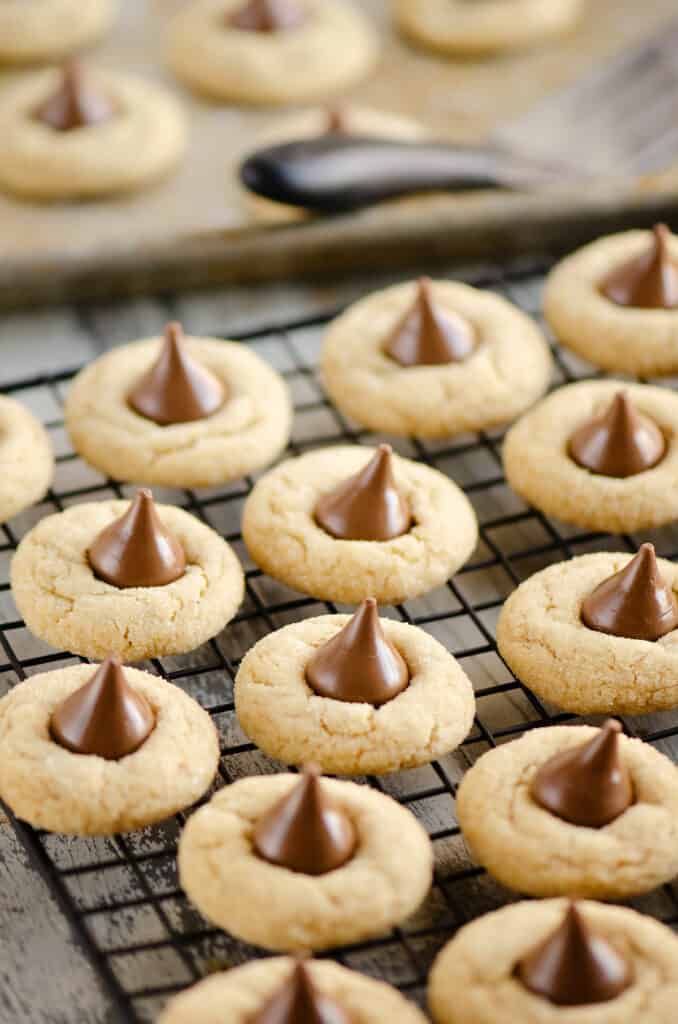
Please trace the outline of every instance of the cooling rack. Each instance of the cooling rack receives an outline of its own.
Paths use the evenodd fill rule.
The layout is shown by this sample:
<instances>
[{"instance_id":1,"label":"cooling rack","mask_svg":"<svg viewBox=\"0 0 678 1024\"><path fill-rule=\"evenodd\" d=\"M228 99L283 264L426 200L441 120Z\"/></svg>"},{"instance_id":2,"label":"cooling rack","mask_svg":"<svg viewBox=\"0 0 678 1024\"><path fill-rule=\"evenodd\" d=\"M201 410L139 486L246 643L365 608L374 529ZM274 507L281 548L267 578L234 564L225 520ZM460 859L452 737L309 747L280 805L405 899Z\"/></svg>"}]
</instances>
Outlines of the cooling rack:
<instances>
[{"instance_id":1,"label":"cooling rack","mask_svg":"<svg viewBox=\"0 0 678 1024\"><path fill-rule=\"evenodd\" d=\"M537 699L513 677L497 652L494 627L502 603L519 582L550 563L593 550L633 550L644 540L652 540L663 557L678 558L678 530L674 528L615 537L562 526L525 505L504 483L501 462L501 430L433 444L415 440L395 442L396 450L445 472L464 488L477 511L481 538L472 560L444 588L381 613L421 626L442 641L462 663L476 690L477 714L471 734L457 752L419 770L360 780L389 794L412 810L427 828L436 851L435 883L425 906L404 925L381 938L331 953L345 965L387 981L423 1006L427 973L437 951L462 923L517 897L497 884L471 860L456 823L454 797L463 772L489 748L531 729L574 719ZM112 1020L133 1024L154 1020L168 997L212 971L265 955L210 926L189 903L178 884L174 853L185 815L143 831L104 839L65 838L34 830L7 813L30 858L46 880L110 1000ZM274 772L282 767L258 752L239 729L233 707L233 680L242 656L258 638L291 621L344 609L297 594L262 574L249 560L239 533L242 506L255 481L250 478L204 492L155 490L156 498L187 507L234 545L247 570L247 596L239 615L221 635L187 656L154 660L143 667L167 678L200 701L212 716L221 736L220 786L252 773ZM44 502L0 529L0 694L27 676L80 660L47 647L28 633L13 604L8 582L9 559L20 538L40 517L82 501L132 495L134 488L113 484L82 463L72 451L63 428L62 401L76 367L12 383L3 390L28 404L46 423L57 450L57 481ZM325 399L315 370L323 327L335 310L312 320L276 324L240 337L286 376L297 409L289 455L338 442L375 443L382 439L346 421ZM498 291L538 320L546 260L501 269L485 268L465 278L473 284ZM624 719L625 729L678 759L678 713ZM671 885L633 903L673 927L678 923L678 895ZM553 386L594 375L593 369L552 344L555 363ZM172 297L166 300L168 318L176 314ZM227 323L213 333L227 337Z\"/></svg>"}]
</instances>

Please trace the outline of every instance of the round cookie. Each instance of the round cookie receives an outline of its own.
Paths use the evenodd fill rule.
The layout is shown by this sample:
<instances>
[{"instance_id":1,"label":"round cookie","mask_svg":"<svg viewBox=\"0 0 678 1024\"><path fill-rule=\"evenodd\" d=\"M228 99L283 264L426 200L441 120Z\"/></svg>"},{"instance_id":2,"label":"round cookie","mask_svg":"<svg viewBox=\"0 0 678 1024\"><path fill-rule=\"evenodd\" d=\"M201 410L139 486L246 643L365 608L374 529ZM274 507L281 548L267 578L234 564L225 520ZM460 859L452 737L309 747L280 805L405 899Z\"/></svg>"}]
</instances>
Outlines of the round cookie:
<instances>
[{"instance_id":1,"label":"round cookie","mask_svg":"<svg viewBox=\"0 0 678 1024\"><path fill-rule=\"evenodd\" d=\"M0 5L0 63L27 63L47 60L56 61L81 48L94 42L107 32L118 12L118 0L90 0L85 4L72 0L33 0L29 3L24 0L4 0Z\"/></svg>"},{"instance_id":2,"label":"round cookie","mask_svg":"<svg viewBox=\"0 0 678 1024\"><path fill-rule=\"evenodd\" d=\"M548 322L561 344L593 364L607 370L639 376L657 376L675 373L678 369L678 309L648 309L618 305L601 293L600 286L613 271L648 250L653 241L652 231L635 230L602 238L578 250L556 265L548 276L544 298L544 312ZM666 244L674 262L678 263L678 238L669 234Z\"/></svg>"},{"instance_id":3,"label":"round cookie","mask_svg":"<svg viewBox=\"0 0 678 1024\"><path fill-rule=\"evenodd\" d=\"M127 662L190 651L220 632L235 614L244 594L244 577L239 563L231 547L215 532L183 509L162 505L156 506L162 523L181 544L186 554L187 567L183 576L168 585L120 589L96 577L86 554L101 531L130 509L129 501L105 501L77 505L41 520L21 541L11 564L11 583L14 600L30 631L54 647L95 659L115 653Z\"/></svg>"},{"instance_id":4,"label":"round cookie","mask_svg":"<svg viewBox=\"0 0 678 1024\"><path fill-rule=\"evenodd\" d=\"M294 960L282 957L251 962L231 970L212 975L171 999L160 1016L158 1024L224 1024L226 1014L230 1024L248 1024L252 1016L283 983L294 967ZM385 1021L396 1021L400 1024L425 1024L424 1014L392 987L329 961L307 963L314 987L323 995L336 1001L349 1012L355 1024L381 1024Z\"/></svg>"},{"instance_id":5,"label":"round cookie","mask_svg":"<svg viewBox=\"0 0 678 1024\"><path fill-rule=\"evenodd\" d=\"M236 711L243 730L268 755L289 764L299 765L310 759L320 764L325 772L347 775L380 774L426 764L458 747L472 727L475 705L472 685L456 660L433 637L416 627L382 618L381 625L387 637L406 662L411 678L406 690L380 707L319 696L306 683L305 670L312 656L351 620L348 615L328 615L292 624L263 638L248 653L239 667L235 688Z\"/></svg>"},{"instance_id":6,"label":"round cookie","mask_svg":"<svg viewBox=\"0 0 678 1024\"><path fill-rule=\"evenodd\" d=\"M300 782L298 774L245 778L221 790L190 818L180 840L178 858L181 883L191 900L206 917L239 938L271 950L288 951L321 950L360 941L381 934L413 913L425 898L431 883L433 858L430 840L412 814L386 795L355 783L324 779L322 783L333 803L349 817L357 833L358 845L352 858L343 866L320 876L305 875L265 861L253 851L253 831L261 817Z\"/></svg>"},{"instance_id":7,"label":"round cookie","mask_svg":"<svg viewBox=\"0 0 678 1024\"><path fill-rule=\"evenodd\" d=\"M586 529L623 533L660 526L678 519L678 396L668 389L610 380L580 382L559 388L522 417L507 433L503 448L504 469L508 483L524 499L547 515ZM621 390L627 394L637 411L651 419L663 433L667 446L664 456L652 469L624 478L617 478L591 472L577 464L568 453L568 444L574 432L586 422L604 412Z\"/></svg>"},{"instance_id":8,"label":"round cookie","mask_svg":"<svg viewBox=\"0 0 678 1024\"><path fill-rule=\"evenodd\" d=\"M374 449L358 446L339 446L317 450L284 462L259 480L245 503L242 526L243 536L251 557L265 572L292 588L321 599L357 605L365 597L374 597L381 603L396 604L442 585L472 555L477 539L477 523L473 509L461 490L443 474L419 463L393 455L396 482L412 510L414 524L407 533L392 540L375 542L336 539L315 523L314 512L318 499L364 467L376 453Z\"/></svg>"},{"instance_id":9,"label":"round cookie","mask_svg":"<svg viewBox=\"0 0 678 1024\"><path fill-rule=\"evenodd\" d=\"M161 338L145 339L115 348L86 367L75 377L65 405L66 425L75 448L86 461L114 479L185 488L205 487L224 483L268 465L286 446L291 428L292 412L288 391L282 378L264 361L244 345L208 338L187 338L184 342L187 353L223 383L227 398L221 409L204 419L162 426L134 411L128 403L129 393L155 362L163 343Z\"/></svg>"},{"instance_id":10,"label":"round cookie","mask_svg":"<svg viewBox=\"0 0 678 1024\"><path fill-rule=\"evenodd\" d=\"M588 726L565 726L534 730L483 755L464 777L457 795L456 807L459 824L476 860L505 886L535 896L576 896L607 899L622 899L651 890L673 878L678 871L678 771L670 760L640 740L619 736L619 754L631 777L636 802L603 828L582 827L565 821L538 804L529 791L536 773L552 756L586 743L601 731Z\"/></svg>"},{"instance_id":11,"label":"round cookie","mask_svg":"<svg viewBox=\"0 0 678 1024\"><path fill-rule=\"evenodd\" d=\"M569 711L581 714L638 714L678 707L678 629L653 642L610 635L587 628L581 620L581 604L597 586L628 564L633 556L629 554L602 552L582 556L547 567L520 585L504 604L497 625L497 641L501 655L518 678L541 698ZM658 558L661 575L674 592L678 591L678 565Z\"/></svg>"},{"instance_id":12,"label":"round cookie","mask_svg":"<svg viewBox=\"0 0 678 1024\"><path fill-rule=\"evenodd\" d=\"M400 31L411 40L427 48L443 54L470 56L493 53L534 45L562 35L574 28L582 9L582 0L517 0L487 0L470 3L459 0L393 0L394 17Z\"/></svg>"},{"instance_id":13,"label":"round cookie","mask_svg":"<svg viewBox=\"0 0 678 1024\"><path fill-rule=\"evenodd\" d=\"M175 167L186 148L187 132L183 114L174 98L152 82L115 71L92 70L87 73L93 85L113 102L116 111L109 119L69 131L58 131L36 118L35 113L59 87L61 71L52 69L30 74L0 94L0 133L3 139L3 158L0 162L0 187L21 197L37 200L85 199L138 190L154 183Z\"/></svg>"},{"instance_id":14,"label":"round cookie","mask_svg":"<svg viewBox=\"0 0 678 1024\"><path fill-rule=\"evenodd\" d=\"M274 32L247 31L228 26L227 19L245 5L245 0L196 0L174 16L167 35L167 58L174 73L192 89L218 99L242 103L280 105L312 102L341 92L370 72L378 57L378 42L374 30L358 10L343 0L299 0L308 18L299 26Z\"/></svg>"},{"instance_id":15,"label":"round cookie","mask_svg":"<svg viewBox=\"0 0 678 1024\"><path fill-rule=\"evenodd\" d=\"M84 664L40 674L16 686L0 703L0 796L17 816L37 828L79 835L107 835L139 828L161 820L194 803L207 790L215 774L219 755L218 736L208 714L179 688L158 677L136 669L126 668L124 673L130 686L147 700L156 716L155 727L146 741L136 751L115 762L96 756L73 753L53 740L49 730L52 713L59 704L88 682L95 670L93 666Z\"/></svg>"},{"instance_id":16,"label":"round cookie","mask_svg":"<svg viewBox=\"0 0 678 1024\"><path fill-rule=\"evenodd\" d=\"M417 283L410 282L371 294L350 307L330 325L324 340L321 363L324 388L340 411L370 430L429 438L443 438L467 431L482 430L508 422L525 410L546 391L551 376L551 361L548 346L533 320L499 296L457 282L435 281L430 284L432 296L441 309L464 317L478 333L478 345L466 360L442 365L402 366L382 350L389 337L417 298Z\"/></svg>"},{"instance_id":17,"label":"round cookie","mask_svg":"<svg viewBox=\"0 0 678 1024\"><path fill-rule=\"evenodd\" d=\"M636 978L629 988L614 1000L594 1005L571 1007L556 1006L529 991L514 974L516 965L552 933L562 920L567 908L565 900L517 902L486 915L463 927L438 955L429 978L429 1004L436 1024L565 1024L648 1024L673 1024L678 993L678 937L664 925L631 909L588 902L577 904L588 925L628 957Z\"/></svg>"},{"instance_id":18,"label":"round cookie","mask_svg":"<svg viewBox=\"0 0 678 1024\"><path fill-rule=\"evenodd\" d=\"M41 500L45 495L52 481L54 469L54 458L48 434L34 416L20 403L8 397L0 396L0 474L2 481L0 492L0 523L4 523L15 515Z\"/></svg>"},{"instance_id":19,"label":"round cookie","mask_svg":"<svg viewBox=\"0 0 678 1024\"><path fill-rule=\"evenodd\" d=\"M295 112L280 118L263 132L252 146L252 152L270 146L307 139L312 139L326 134L334 116L340 117L342 125L342 133L368 137L409 141L416 141L425 135L423 126L416 121L396 114L366 107L342 104L336 111L332 108L316 108ZM290 223L305 219L311 213L302 208L272 201L244 189L243 195L246 205L257 220L269 223Z\"/></svg>"}]
</instances>

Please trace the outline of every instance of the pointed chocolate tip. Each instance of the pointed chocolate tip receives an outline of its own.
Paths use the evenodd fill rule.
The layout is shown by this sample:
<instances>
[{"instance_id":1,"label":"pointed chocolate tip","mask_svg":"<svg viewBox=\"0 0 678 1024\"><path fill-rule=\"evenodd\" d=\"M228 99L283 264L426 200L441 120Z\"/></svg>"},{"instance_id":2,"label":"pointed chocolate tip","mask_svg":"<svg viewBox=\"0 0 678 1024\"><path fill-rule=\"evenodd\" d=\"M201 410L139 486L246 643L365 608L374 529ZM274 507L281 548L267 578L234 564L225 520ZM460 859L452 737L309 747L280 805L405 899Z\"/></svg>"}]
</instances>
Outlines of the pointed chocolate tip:
<instances>
[{"instance_id":1,"label":"pointed chocolate tip","mask_svg":"<svg viewBox=\"0 0 678 1024\"><path fill-rule=\"evenodd\" d=\"M672 309L678 305L678 268L672 258L670 247L671 230L664 224L657 224L653 227L651 242L646 250L610 273L600 284L601 293L617 305L645 309Z\"/></svg>"},{"instance_id":2,"label":"pointed chocolate tip","mask_svg":"<svg viewBox=\"0 0 678 1024\"><path fill-rule=\"evenodd\" d=\"M165 342L171 345L178 346L184 341L184 332L182 324L177 321L171 321L166 324L164 334Z\"/></svg>"},{"instance_id":3,"label":"pointed chocolate tip","mask_svg":"<svg viewBox=\"0 0 678 1024\"><path fill-rule=\"evenodd\" d=\"M87 552L89 563L97 578L121 589L136 587L153 587L166 585L180 578L186 570L186 557L182 545L162 524L151 492L146 489L139 489L127 511L99 534Z\"/></svg>"},{"instance_id":4,"label":"pointed chocolate tip","mask_svg":"<svg viewBox=\"0 0 678 1024\"><path fill-rule=\"evenodd\" d=\"M384 352L403 367L428 366L439 366L463 361L471 355L477 344L476 330L465 318L441 307L436 301L431 278L421 276L418 280L416 295L413 303L396 325L384 346Z\"/></svg>"},{"instance_id":5,"label":"pointed chocolate tip","mask_svg":"<svg viewBox=\"0 0 678 1024\"><path fill-rule=\"evenodd\" d=\"M247 31L264 32L275 32L298 27L306 21L306 13L302 6L295 0L248 0L234 12L227 16L227 24L232 27Z\"/></svg>"},{"instance_id":6,"label":"pointed chocolate tip","mask_svg":"<svg viewBox=\"0 0 678 1024\"><path fill-rule=\"evenodd\" d=\"M408 687L410 680L409 669L403 657L385 634L378 615L378 607L375 598L368 598L361 604L347 624L339 633L317 650L306 667L306 682L313 692L325 698L355 703L364 703L379 707L395 698Z\"/></svg>"},{"instance_id":7,"label":"pointed chocolate tip","mask_svg":"<svg viewBox=\"0 0 678 1024\"><path fill-rule=\"evenodd\" d=\"M570 439L568 448L569 456L580 466L595 474L623 479L651 469L663 459L666 452L666 441L662 432L654 421L637 410L627 391L618 391L602 415L596 415L576 430Z\"/></svg>"},{"instance_id":8,"label":"pointed chocolate tip","mask_svg":"<svg viewBox=\"0 0 678 1024\"><path fill-rule=\"evenodd\" d=\"M382 444L364 468L327 494L322 496L316 505L315 518L318 525L337 540L386 541L394 539L408 532L412 523L410 505L399 490L394 477L392 451L390 445Z\"/></svg>"},{"instance_id":9,"label":"pointed chocolate tip","mask_svg":"<svg viewBox=\"0 0 678 1024\"><path fill-rule=\"evenodd\" d=\"M68 131L93 125L110 120L115 115L115 104L89 81L79 62L72 60L61 66L60 82L56 90L35 112L34 118L56 131Z\"/></svg>"},{"instance_id":10,"label":"pointed chocolate tip","mask_svg":"<svg viewBox=\"0 0 678 1024\"><path fill-rule=\"evenodd\" d=\"M309 967L310 957L296 954L292 959L291 971L285 980L273 993L260 1010L247 1019L247 1024L357 1024L355 1017L347 1011L338 1003L320 993L316 987Z\"/></svg>"},{"instance_id":11,"label":"pointed chocolate tip","mask_svg":"<svg viewBox=\"0 0 678 1024\"><path fill-rule=\"evenodd\" d=\"M138 750L155 728L155 716L147 700L129 685L119 658L110 655L98 668L89 681L54 709L50 723L50 730L53 740L73 753L99 756L108 760L118 760Z\"/></svg>"},{"instance_id":12,"label":"pointed chocolate tip","mask_svg":"<svg viewBox=\"0 0 678 1024\"><path fill-rule=\"evenodd\" d=\"M356 830L347 814L333 803L328 797L319 772L312 765L307 767L292 789L261 818L254 829L253 846L258 856L272 864L299 873L314 876L324 875L341 867L353 857L357 844Z\"/></svg>"},{"instance_id":13,"label":"pointed chocolate tip","mask_svg":"<svg viewBox=\"0 0 678 1024\"><path fill-rule=\"evenodd\" d=\"M621 570L602 582L582 603L581 619L588 628L611 635L635 640L655 641L678 627L678 604L674 592L666 583L660 571L653 544L644 543L634 557Z\"/></svg>"}]
</instances>

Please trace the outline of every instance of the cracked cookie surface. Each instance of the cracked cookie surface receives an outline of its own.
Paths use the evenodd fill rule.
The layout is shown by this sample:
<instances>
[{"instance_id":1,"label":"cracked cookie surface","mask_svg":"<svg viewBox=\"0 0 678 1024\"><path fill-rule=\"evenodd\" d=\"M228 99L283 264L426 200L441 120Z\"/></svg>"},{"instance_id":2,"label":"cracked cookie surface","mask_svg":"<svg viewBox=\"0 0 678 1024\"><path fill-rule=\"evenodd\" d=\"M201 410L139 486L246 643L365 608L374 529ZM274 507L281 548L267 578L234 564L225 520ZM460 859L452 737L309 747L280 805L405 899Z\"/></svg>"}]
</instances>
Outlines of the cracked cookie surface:
<instances>
[{"instance_id":1,"label":"cracked cookie surface","mask_svg":"<svg viewBox=\"0 0 678 1024\"><path fill-rule=\"evenodd\" d=\"M76 50L97 40L108 30L119 9L118 0L89 0L85 5L78 0L31 0L30 4L24 0L4 0L0 5L0 63L27 63L46 60L59 60Z\"/></svg>"},{"instance_id":2,"label":"cracked cookie surface","mask_svg":"<svg viewBox=\"0 0 678 1024\"><path fill-rule=\"evenodd\" d=\"M254 104L282 105L309 102L339 93L369 72L377 60L379 49L378 39L368 20L354 7L342 0L301 0L308 17L297 27L270 33L246 31L227 26L227 17L243 6L243 0L198 0L182 9L171 21L167 36L167 59L174 73L192 89L218 99Z\"/></svg>"},{"instance_id":3,"label":"cracked cookie surface","mask_svg":"<svg viewBox=\"0 0 678 1024\"><path fill-rule=\"evenodd\" d=\"M51 484L54 470L54 458L49 436L43 427L27 408L11 398L0 396L0 474L2 481L0 492L0 522L4 522L42 499Z\"/></svg>"},{"instance_id":4,"label":"cracked cookie surface","mask_svg":"<svg viewBox=\"0 0 678 1024\"><path fill-rule=\"evenodd\" d=\"M138 828L162 820L194 803L208 788L216 772L219 753L218 737L210 717L195 701L169 682L137 669L125 668L125 678L130 686L145 697L155 714L156 724L148 739L133 753L115 762L95 756L76 754L54 742L50 734L50 720L56 707L91 679L96 669L91 665L76 665L37 675L13 688L0 702L0 796L19 818L38 828L78 835L107 835Z\"/></svg>"},{"instance_id":5,"label":"cracked cookie surface","mask_svg":"<svg viewBox=\"0 0 678 1024\"><path fill-rule=\"evenodd\" d=\"M264 361L241 344L216 339L187 337L184 342L187 354L221 380L226 395L224 405L207 418L163 427L137 413L128 404L128 395L157 359L163 341L159 338L146 339L118 347L95 361L77 375L70 390L65 407L66 426L76 449L86 461L115 479L176 487L201 487L221 484L268 466L286 446L290 434L292 415L290 398L284 380Z\"/></svg>"},{"instance_id":6,"label":"cracked cookie surface","mask_svg":"<svg viewBox=\"0 0 678 1024\"><path fill-rule=\"evenodd\" d=\"M547 515L586 529L622 533L664 525L678 519L678 395L668 389L609 380L580 382L560 388L539 403L510 429L504 441L503 458L507 481L516 492ZM569 441L574 432L589 420L603 414L620 390L625 392L638 412L652 420L662 430L667 446L664 456L654 468L622 479L593 473L577 464L568 454Z\"/></svg>"},{"instance_id":7,"label":"cracked cookie surface","mask_svg":"<svg viewBox=\"0 0 678 1024\"><path fill-rule=\"evenodd\" d=\"M176 100L158 84L126 74L93 68L87 71L94 85L111 100L116 110L110 119L72 131L57 131L35 118L34 113L59 87L62 71L55 69L31 73L3 91L0 100L0 130L3 140L3 157L0 163L0 187L25 198L45 201L96 197L138 190L154 183L172 170L186 149L187 131L184 116Z\"/></svg>"},{"instance_id":8,"label":"cracked cookie surface","mask_svg":"<svg viewBox=\"0 0 678 1024\"><path fill-rule=\"evenodd\" d=\"M424 465L393 455L393 466L397 487L410 504L415 522L408 533L386 542L336 540L317 525L313 514L319 498L362 469L376 453L372 447L340 446L314 451L283 463L258 480L245 505L242 526L244 540L253 559L264 571L294 589L320 599L355 604L370 596L382 603L396 604L444 584L470 557L477 541L477 521L472 507L462 491L445 475Z\"/></svg>"},{"instance_id":9,"label":"cracked cookie surface","mask_svg":"<svg viewBox=\"0 0 678 1024\"><path fill-rule=\"evenodd\" d=\"M651 231L634 230L602 238L578 250L557 264L547 278L544 300L545 317L561 344L596 366L611 371L627 373L636 376L659 376L678 372L678 309L644 309L618 305L601 293L600 286L612 271L648 251L654 238ZM673 262L678 263L678 237L670 235L667 241Z\"/></svg>"},{"instance_id":10,"label":"cracked cookie surface","mask_svg":"<svg viewBox=\"0 0 678 1024\"><path fill-rule=\"evenodd\" d=\"M314 760L326 772L338 774L379 774L426 764L456 748L471 730L475 707L473 687L457 661L431 636L417 627L381 618L384 633L406 661L411 675L410 685L396 697L380 707L331 699L315 694L306 683L305 668L316 651L344 628L351 616L333 614L292 624L260 640L246 655L237 674L235 690L236 711L243 730L268 755L295 766Z\"/></svg>"},{"instance_id":11,"label":"cracked cookie surface","mask_svg":"<svg viewBox=\"0 0 678 1024\"><path fill-rule=\"evenodd\" d=\"M429 979L429 1002L435 1024L605 1024L673 1024L678 993L678 938L668 927L631 909L589 902L581 902L578 907L591 930L606 938L631 961L635 980L627 990L615 999L601 1004L576 1007L558 1007L528 991L514 975L516 964L554 932L562 920L568 905L563 899L516 903L486 915L463 927L438 955Z\"/></svg>"},{"instance_id":12,"label":"cracked cookie surface","mask_svg":"<svg viewBox=\"0 0 678 1024\"><path fill-rule=\"evenodd\" d=\"M582 745L600 732L590 726L565 726L534 730L519 739L485 753L466 774L457 793L456 809L460 827L478 862L505 885L520 892L537 896L573 896L610 899L622 899L649 891L672 879L678 871L678 769L669 759L639 739L619 736L619 753L630 774L636 802L612 822L601 828L582 827L566 822L539 805L529 793L535 773L555 754Z\"/></svg>"},{"instance_id":13,"label":"cracked cookie surface","mask_svg":"<svg viewBox=\"0 0 678 1024\"><path fill-rule=\"evenodd\" d=\"M372 294L354 304L328 327L321 356L322 383L334 403L343 413L369 429L398 435L442 438L468 431L475 431L506 423L524 411L545 392L551 376L551 359L546 341L533 320L501 297L457 282L433 281L431 291L438 307L464 317L476 330L479 342L473 353L462 362L430 366L403 367L382 351L392 332L418 295L416 282L397 285Z\"/></svg>"},{"instance_id":14,"label":"cracked cookie surface","mask_svg":"<svg viewBox=\"0 0 678 1024\"><path fill-rule=\"evenodd\" d=\"M366 786L329 779L322 780L329 799L350 817L358 836L358 846L350 862L319 877L297 873L258 858L252 844L254 830L261 817L299 782L295 774L245 778L223 789L190 818L180 840L178 858L181 883L193 903L210 920L239 938L271 950L287 951L320 950L360 941L384 932L413 913L425 898L431 884L433 863L431 840L412 814L389 797Z\"/></svg>"},{"instance_id":15,"label":"cracked cookie surface","mask_svg":"<svg viewBox=\"0 0 678 1024\"><path fill-rule=\"evenodd\" d=\"M395 18L400 31L419 44L442 53L469 55L498 52L532 45L564 34L574 26L582 10L582 0L518 0L488 0L482 3L469 3L464 0L393 0Z\"/></svg>"},{"instance_id":16,"label":"cracked cookie surface","mask_svg":"<svg viewBox=\"0 0 678 1024\"><path fill-rule=\"evenodd\" d=\"M554 564L532 576L514 591L503 606L497 626L497 640L500 653L516 676L540 697L566 710L581 714L638 714L678 707L678 629L653 642L613 636L587 628L581 620L581 603L603 581L622 569L633 558L631 554L600 552ZM658 558L660 572L669 587L678 593L678 565Z\"/></svg>"},{"instance_id":17,"label":"cracked cookie surface","mask_svg":"<svg viewBox=\"0 0 678 1024\"><path fill-rule=\"evenodd\" d=\"M11 564L11 583L14 600L29 629L52 646L91 658L104 658L113 652L126 662L190 651L220 632L237 611L244 593L244 576L237 558L228 544L211 529L182 509L158 504L157 509L161 521L183 546L187 561L186 571L180 579L161 587L119 589L95 577L86 554L98 534L130 508L128 501L107 501L73 506L64 512L45 518L22 539Z\"/></svg>"},{"instance_id":18,"label":"cracked cookie surface","mask_svg":"<svg viewBox=\"0 0 678 1024\"><path fill-rule=\"evenodd\" d=\"M287 979L294 968L295 961L284 956L252 962L207 978L171 999L160 1016L158 1024L224 1024L226 1014L229 1024L249 1024L252 1017ZM351 1020L359 1024L382 1024L386 1021L396 1021L400 1024L427 1024L424 1015L395 989L388 985L329 961L309 961L307 968L314 986L321 995L336 1001L351 1014Z\"/></svg>"}]
</instances>

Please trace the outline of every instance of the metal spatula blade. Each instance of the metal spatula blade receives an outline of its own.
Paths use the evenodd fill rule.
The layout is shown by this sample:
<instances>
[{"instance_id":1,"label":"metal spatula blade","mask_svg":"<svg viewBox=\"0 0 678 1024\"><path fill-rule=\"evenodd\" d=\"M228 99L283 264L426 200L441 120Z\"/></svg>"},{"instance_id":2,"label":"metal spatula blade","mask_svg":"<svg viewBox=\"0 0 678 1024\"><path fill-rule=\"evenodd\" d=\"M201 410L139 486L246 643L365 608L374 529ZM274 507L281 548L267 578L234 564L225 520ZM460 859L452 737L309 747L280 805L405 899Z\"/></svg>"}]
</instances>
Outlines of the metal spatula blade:
<instances>
[{"instance_id":1,"label":"metal spatula blade","mask_svg":"<svg viewBox=\"0 0 678 1024\"><path fill-rule=\"evenodd\" d=\"M261 150L244 160L240 176L249 190L274 200L323 212L353 209L392 197L429 191L498 187L526 190L608 178L631 178L661 170L678 158L678 18L649 40L626 51L568 87L553 94L528 113L502 126L486 146L462 147L440 143L408 143L329 135Z\"/></svg>"}]
</instances>

